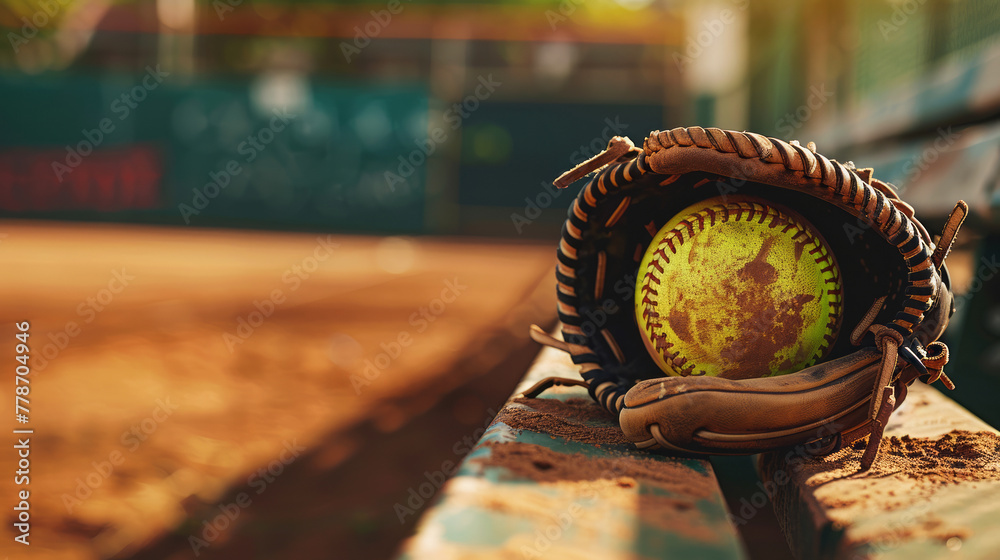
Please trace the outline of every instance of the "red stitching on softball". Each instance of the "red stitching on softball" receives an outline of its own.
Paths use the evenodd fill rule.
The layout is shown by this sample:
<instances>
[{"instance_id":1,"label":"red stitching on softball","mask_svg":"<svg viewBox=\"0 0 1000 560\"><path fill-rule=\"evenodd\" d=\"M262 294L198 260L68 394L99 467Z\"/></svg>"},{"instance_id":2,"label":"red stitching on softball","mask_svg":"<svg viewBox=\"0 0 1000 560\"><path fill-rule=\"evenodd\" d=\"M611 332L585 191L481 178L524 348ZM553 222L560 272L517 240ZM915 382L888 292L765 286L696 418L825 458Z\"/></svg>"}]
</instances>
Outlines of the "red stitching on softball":
<instances>
[{"instance_id":1,"label":"red stitching on softball","mask_svg":"<svg viewBox=\"0 0 1000 560\"><path fill-rule=\"evenodd\" d=\"M672 241L670 234L666 235L661 243L666 243L669 247L672 253L676 254L676 249ZM658 270L662 273L663 271L662 269ZM659 247L659 250L662 250L662 247ZM669 261L666 262L669 264Z\"/></svg>"},{"instance_id":2,"label":"red stitching on softball","mask_svg":"<svg viewBox=\"0 0 1000 560\"><path fill-rule=\"evenodd\" d=\"M673 343L667 342L665 334L659 333L661 334L653 334L652 336L656 350L661 352L673 346Z\"/></svg>"},{"instance_id":3,"label":"red stitching on softball","mask_svg":"<svg viewBox=\"0 0 1000 560\"><path fill-rule=\"evenodd\" d=\"M704 218L700 213L695 215L698 221L699 227L699 231L704 230ZM693 236L693 231L692 234Z\"/></svg>"}]
</instances>

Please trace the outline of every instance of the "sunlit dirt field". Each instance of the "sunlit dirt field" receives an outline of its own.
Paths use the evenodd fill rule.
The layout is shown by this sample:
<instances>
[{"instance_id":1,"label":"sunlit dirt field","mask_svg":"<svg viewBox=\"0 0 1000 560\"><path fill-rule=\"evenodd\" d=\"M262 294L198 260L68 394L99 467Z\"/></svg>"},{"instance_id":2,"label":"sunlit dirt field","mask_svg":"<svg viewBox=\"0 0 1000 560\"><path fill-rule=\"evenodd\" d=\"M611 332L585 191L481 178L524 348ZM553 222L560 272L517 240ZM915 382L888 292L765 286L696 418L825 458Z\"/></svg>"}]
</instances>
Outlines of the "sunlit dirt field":
<instances>
[{"instance_id":1,"label":"sunlit dirt field","mask_svg":"<svg viewBox=\"0 0 1000 560\"><path fill-rule=\"evenodd\" d=\"M0 502L6 523L0 554L12 558L106 558L144 553L149 557L244 557L238 543L248 532L234 528L275 513L273 507L294 508L284 497L295 491L335 512L343 495L310 495L306 473L334 472L343 461L379 445L379 434L391 434L439 404L439 399L467 383L467 371L488 372L513 352L529 360L537 349L526 342L527 325L554 317L554 246L525 244L113 226L0 222L0 334L0 358L8 371L3 410L7 430L31 428L30 486L14 486L15 436L9 432L0 457ZM14 416L15 322L30 321L29 423L19 425ZM447 406L445 420L469 433L489 419L487 397L463 396ZM30 548L13 542L15 490L30 488ZM242 492L252 498L229 529L207 534L201 521L225 510ZM377 539L382 518L393 518L392 505L361 517L356 534ZM523 373L511 370L496 392L501 402ZM298 549L301 557L330 557L322 544ZM324 528L297 524L294 531L308 536ZM344 437L362 425L377 436ZM432 442L437 434L419 432L409 440ZM298 541L285 533L272 551ZM371 481L343 481L361 491ZM393 492L406 499L405 481ZM300 510L299 519L317 519ZM392 536L406 529L387 527Z\"/></svg>"}]
</instances>

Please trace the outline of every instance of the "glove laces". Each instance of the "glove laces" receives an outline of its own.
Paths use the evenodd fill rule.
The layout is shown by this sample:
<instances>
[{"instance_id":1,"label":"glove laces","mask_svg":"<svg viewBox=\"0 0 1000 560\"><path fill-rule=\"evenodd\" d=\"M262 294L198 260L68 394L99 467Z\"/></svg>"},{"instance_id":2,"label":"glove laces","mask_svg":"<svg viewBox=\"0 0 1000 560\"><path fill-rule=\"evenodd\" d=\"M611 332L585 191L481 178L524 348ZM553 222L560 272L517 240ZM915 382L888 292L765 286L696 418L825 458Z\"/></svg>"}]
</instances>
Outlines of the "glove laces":
<instances>
[{"instance_id":1,"label":"glove laces","mask_svg":"<svg viewBox=\"0 0 1000 560\"><path fill-rule=\"evenodd\" d=\"M929 385L940 380L947 389L953 390L956 386L943 370L949 359L948 346L937 340L925 346L914 337L907 343L899 332L885 326L872 324L887 299L885 295L875 301L851 335L851 343L859 346L866 331L873 334L876 346L882 354L879 371L872 393L868 414L871 430L860 464L860 471L868 471L877 459L884 430L891 414L905 399L908 387L916 378ZM958 231L967 213L967 206L960 202L948 217L939 241L931 258L934 266L940 269L951 249Z\"/></svg>"}]
</instances>

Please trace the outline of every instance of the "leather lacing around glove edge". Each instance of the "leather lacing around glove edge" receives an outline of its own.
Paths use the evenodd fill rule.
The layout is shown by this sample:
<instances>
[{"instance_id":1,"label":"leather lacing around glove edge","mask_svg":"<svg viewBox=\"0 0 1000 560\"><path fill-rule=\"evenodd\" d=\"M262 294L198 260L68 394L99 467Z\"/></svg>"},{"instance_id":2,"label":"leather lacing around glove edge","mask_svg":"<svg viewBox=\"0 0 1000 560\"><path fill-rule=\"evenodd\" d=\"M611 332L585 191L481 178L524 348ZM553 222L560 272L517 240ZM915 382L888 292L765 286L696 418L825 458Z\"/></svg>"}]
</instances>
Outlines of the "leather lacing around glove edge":
<instances>
[{"instance_id":1,"label":"leather lacing around glove edge","mask_svg":"<svg viewBox=\"0 0 1000 560\"><path fill-rule=\"evenodd\" d=\"M859 333L870 332L874 335L876 346L882 353L879 374L873 389L869 408L868 419L871 424L869 439L860 463L860 471L868 470L877 458L882 437L890 415L905 399L908 385L918 378L928 385L941 380L947 389L953 390L956 386L943 370L949 359L948 346L939 341L932 342L925 347L914 337L908 346L899 332L882 325L871 325L886 298L878 298L851 335L851 342L857 345L861 342ZM951 249L958 231L968 212L968 206L961 201L950 214L943 229L942 235L931 257L931 265L940 270ZM899 357L903 357L906 363L895 378Z\"/></svg>"},{"instance_id":2,"label":"leather lacing around glove edge","mask_svg":"<svg viewBox=\"0 0 1000 560\"><path fill-rule=\"evenodd\" d=\"M880 217L884 202L899 212L890 216L885 232L900 249L908 263L922 261L940 269L969 208L961 200L948 219L941 238L932 255L923 252L922 243L929 243L930 237L920 223L913 218L913 209L897 197L891 189L870 179L870 171L842 165L815 154L815 147L811 142L805 150L796 143L785 144L775 139L750 134L694 127L650 134L642 150L637 150L628 138L614 137L609 144L608 149L560 176L554 183L562 188L594 171L601 171L573 204L568 222L586 220L587 208L595 206L594 194L607 192L606 179L615 187L649 171L645 158L648 152L677 146L710 149L743 157L758 156L762 162L779 165L823 182L833 176L838 182L835 191L850 186L850 200L862 186L879 192L872 199L875 211L868 210L868 190L859 208ZM861 469L869 468L874 461L888 417L905 397L907 385L919 377L928 384L941 379L949 389L955 387L941 369L947 361L947 346L937 341L924 348L915 340L909 345L904 345L904 333L911 334L931 305L927 301L914 310L915 316L908 321L897 319L887 325L872 325L887 297L878 299L853 332L851 340L857 346L866 332L872 332L882 357L878 379L873 389L868 423L843 435L851 442L871 433ZM621 412L627 388L621 379L600 367L592 348L578 343L583 333L571 325L564 325L564 334L570 342L559 341L533 325L531 337L540 343L567 351L580 367L584 381L555 378L544 379L524 392L524 396L535 396L554 384L585 385L594 399L615 415ZM560 248L560 263L566 265L576 260L576 243L568 243L565 228ZM803 168L795 168L789 154L801 154ZM906 364L900 369L898 357L903 357ZM864 184L858 176L867 173ZM744 136L749 144L737 142ZM918 270L911 265L911 277ZM908 219L897 219L900 214Z\"/></svg>"}]
</instances>

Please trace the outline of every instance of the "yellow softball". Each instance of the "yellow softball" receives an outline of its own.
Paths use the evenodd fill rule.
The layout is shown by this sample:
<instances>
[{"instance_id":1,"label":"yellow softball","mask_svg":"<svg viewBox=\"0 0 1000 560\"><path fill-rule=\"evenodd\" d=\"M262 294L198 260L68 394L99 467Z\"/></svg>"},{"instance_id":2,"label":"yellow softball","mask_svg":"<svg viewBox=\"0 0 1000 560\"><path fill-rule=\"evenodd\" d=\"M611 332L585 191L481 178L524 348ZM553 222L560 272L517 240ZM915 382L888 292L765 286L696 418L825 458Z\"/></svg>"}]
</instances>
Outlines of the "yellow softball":
<instances>
[{"instance_id":1,"label":"yellow softball","mask_svg":"<svg viewBox=\"0 0 1000 560\"><path fill-rule=\"evenodd\" d=\"M635 294L635 315L645 346L659 367L670 376L708 375L736 379L791 373L815 363L827 354L840 326L842 305L841 274L831 250L812 225L785 208L777 208L759 197L716 197L689 206L666 223L652 239L639 266Z\"/></svg>"}]
</instances>

